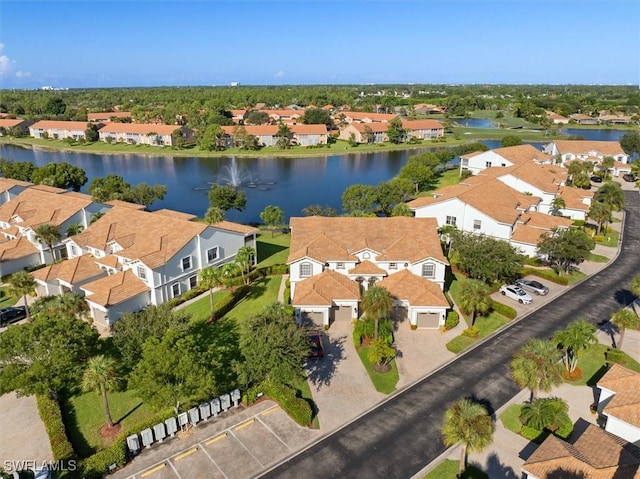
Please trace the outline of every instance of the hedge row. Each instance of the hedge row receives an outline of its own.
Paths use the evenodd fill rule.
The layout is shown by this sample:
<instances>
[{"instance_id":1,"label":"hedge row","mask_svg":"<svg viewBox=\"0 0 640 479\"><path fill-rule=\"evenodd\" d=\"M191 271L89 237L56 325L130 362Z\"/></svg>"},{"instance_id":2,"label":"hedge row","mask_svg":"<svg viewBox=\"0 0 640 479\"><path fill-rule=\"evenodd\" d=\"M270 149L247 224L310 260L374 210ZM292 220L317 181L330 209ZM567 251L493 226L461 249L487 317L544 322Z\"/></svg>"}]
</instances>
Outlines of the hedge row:
<instances>
[{"instance_id":1,"label":"hedge row","mask_svg":"<svg viewBox=\"0 0 640 479\"><path fill-rule=\"evenodd\" d=\"M38 410L48 435L52 451L54 461L63 461L71 459L75 457L75 453L71 444L68 439L65 428L59 404L55 400L43 395L37 395L36 398Z\"/></svg>"},{"instance_id":2,"label":"hedge row","mask_svg":"<svg viewBox=\"0 0 640 479\"><path fill-rule=\"evenodd\" d=\"M549 270L544 270L532 268L523 268L521 272L521 276L533 275L550 281L557 284L563 285L565 286L569 284L568 280L564 277L559 275L553 271Z\"/></svg>"},{"instance_id":3,"label":"hedge row","mask_svg":"<svg viewBox=\"0 0 640 479\"><path fill-rule=\"evenodd\" d=\"M517 315L517 311L512 307L497 301L492 301L491 309L496 312L501 314L506 317L510 319L515 319Z\"/></svg>"},{"instance_id":4,"label":"hedge row","mask_svg":"<svg viewBox=\"0 0 640 479\"><path fill-rule=\"evenodd\" d=\"M305 399L297 397L296 390L288 386L270 381L265 381L262 385L261 389L263 393L279 403L283 410L286 412L299 424L306 427L311 424L313 413L310 405Z\"/></svg>"},{"instance_id":5,"label":"hedge row","mask_svg":"<svg viewBox=\"0 0 640 479\"><path fill-rule=\"evenodd\" d=\"M445 328L448 330L455 328L459 323L459 315L456 311L452 310L448 312L447 317L445 321Z\"/></svg>"}]
</instances>

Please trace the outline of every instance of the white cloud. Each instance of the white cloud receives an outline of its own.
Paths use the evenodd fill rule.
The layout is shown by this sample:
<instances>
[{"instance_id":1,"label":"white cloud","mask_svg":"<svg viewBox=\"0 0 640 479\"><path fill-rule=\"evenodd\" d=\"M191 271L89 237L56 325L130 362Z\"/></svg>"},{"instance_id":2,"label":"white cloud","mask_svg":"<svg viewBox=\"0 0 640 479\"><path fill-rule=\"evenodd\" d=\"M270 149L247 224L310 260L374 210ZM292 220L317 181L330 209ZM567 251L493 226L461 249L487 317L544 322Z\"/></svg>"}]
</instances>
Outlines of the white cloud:
<instances>
[{"instance_id":1,"label":"white cloud","mask_svg":"<svg viewBox=\"0 0 640 479\"><path fill-rule=\"evenodd\" d=\"M9 74L12 68L12 63L13 63L10 58L6 55L0 55L0 76L3 76ZM2 43L0 43L0 51L1 53L4 49L5 45Z\"/></svg>"},{"instance_id":2,"label":"white cloud","mask_svg":"<svg viewBox=\"0 0 640 479\"><path fill-rule=\"evenodd\" d=\"M31 72L29 72L17 71L15 75L18 79L29 78L31 78Z\"/></svg>"},{"instance_id":3,"label":"white cloud","mask_svg":"<svg viewBox=\"0 0 640 479\"><path fill-rule=\"evenodd\" d=\"M287 73L281 70L280 70L273 76L276 78L283 78L286 74Z\"/></svg>"}]
</instances>

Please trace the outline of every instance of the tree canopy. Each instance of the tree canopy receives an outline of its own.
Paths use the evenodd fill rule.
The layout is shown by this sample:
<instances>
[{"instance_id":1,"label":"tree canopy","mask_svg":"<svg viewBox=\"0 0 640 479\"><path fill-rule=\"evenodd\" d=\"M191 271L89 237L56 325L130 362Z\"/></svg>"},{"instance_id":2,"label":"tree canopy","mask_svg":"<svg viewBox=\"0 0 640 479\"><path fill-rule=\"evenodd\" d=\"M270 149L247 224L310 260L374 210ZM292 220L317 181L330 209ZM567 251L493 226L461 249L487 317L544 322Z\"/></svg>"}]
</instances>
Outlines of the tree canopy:
<instances>
[{"instance_id":1,"label":"tree canopy","mask_svg":"<svg viewBox=\"0 0 640 479\"><path fill-rule=\"evenodd\" d=\"M492 284L500 281L507 282L518 278L523 265L524 259L508 242L488 236L461 232L451 232L456 235L451 247L455 249L460 268L468 274L470 278L477 279Z\"/></svg>"},{"instance_id":2,"label":"tree canopy","mask_svg":"<svg viewBox=\"0 0 640 479\"><path fill-rule=\"evenodd\" d=\"M378 200L378 193L375 186L370 185L356 184L346 188L342 195L342 208L345 213L350 215L361 214L368 215L374 213L376 204Z\"/></svg>"},{"instance_id":3,"label":"tree canopy","mask_svg":"<svg viewBox=\"0 0 640 479\"><path fill-rule=\"evenodd\" d=\"M538 253L547 257L558 269L562 268L568 273L573 265L579 264L586 260L590 252L595 246L595 242L588 234L581 230L574 228L554 228L551 232L543 235L538 243L537 247Z\"/></svg>"},{"instance_id":4,"label":"tree canopy","mask_svg":"<svg viewBox=\"0 0 640 479\"><path fill-rule=\"evenodd\" d=\"M209 190L208 195L210 206L219 208L226 212L231 209L234 209L242 212L246 206L247 197L245 192L231 185L225 185L213 184Z\"/></svg>"},{"instance_id":5,"label":"tree canopy","mask_svg":"<svg viewBox=\"0 0 640 479\"><path fill-rule=\"evenodd\" d=\"M284 213L280 207L272 205L268 205L260 214L261 221L270 228L272 233L273 238L274 231L277 227L281 227L284 223Z\"/></svg>"},{"instance_id":6,"label":"tree canopy","mask_svg":"<svg viewBox=\"0 0 640 479\"><path fill-rule=\"evenodd\" d=\"M307 124L324 124L329 127L333 125L333 120L330 112L326 110L319 108L308 108L302 117L302 123Z\"/></svg>"},{"instance_id":7,"label":"tree canopy","mask_svg":"<svg viewBox=\"0 0 640 479\"><path fill-rule=\"evenodd\" d=\"M148 208L155 201L164 199L168 188L164 185L148 185L144 182L133 186L128 183L119 175L110 174L101 178L94 178L88 188L88 193L92 195L93 200L97 202L104 202L114 200L120 200L143 205Z\"/></svg>"},{"instance_id":8,"label":"tree canopy","mask_svg":"<svg viewBox=\"0 0 640 479\"><path fill-rule=\"evenodd\" d=\"M50 163L33 171L30 181L37 184L41 184L66 189L72 188L75 191L79 191L85 185L88 180L85 171L81 168L66 162L60 163Z\"/></svg>"}]
</instances>

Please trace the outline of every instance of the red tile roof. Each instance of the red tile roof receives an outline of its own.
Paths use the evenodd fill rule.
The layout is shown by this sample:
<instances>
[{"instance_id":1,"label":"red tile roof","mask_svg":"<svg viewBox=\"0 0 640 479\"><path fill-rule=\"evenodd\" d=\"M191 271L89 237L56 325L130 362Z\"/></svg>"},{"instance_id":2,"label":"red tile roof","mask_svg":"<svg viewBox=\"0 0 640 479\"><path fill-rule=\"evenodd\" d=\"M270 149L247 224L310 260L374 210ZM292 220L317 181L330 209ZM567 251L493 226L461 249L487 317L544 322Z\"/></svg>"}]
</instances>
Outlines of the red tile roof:
<instances>
[{"instance_id":1,"label":"red tile roof","mask_svg":"<svg viewBox=\"0 0 640 479\"><path fill-rule=\"evenodd\" d=\"M73 121L64 121L42 120L30 126L29 129L40 129L47 130L51 129L62 130L80 130L84 132L87 128L87 122Z\"/></svg>"},{"instance_id":2,"label":"red tile roof","mask_svg":"<svg viewBox=\"0 0 640 479\"><path fill-rule=\"evenodd\" d=\"M320 274L299 282L296 285L292 302L293 306L331 306L333 300L360 300L360 288L357 282L351 280L346 276L332 270L326 269Z\"/></svg>"},{"instance_id":3,"label":"red tile roof","mask_svg":"<svg viewBox=\"0 0 640 479\"><path fill-rule=\"evenodd\" d=\"M112 122L99 129L99 132L104 133L122 133L143 134L155 133L159 135L170 135L177 130L181 128L179 125L168 125L146 124L118 123Z\"/></svg>"},{"instance_id":4,"label":"red tile roof","mask_svg":"<svg viewBox=\"0 0 640 479\"><path fill-rule=\"evenodd\" d=\"M86 300L107 308L116 305L141 294L149 292L150 288L130 270L126 270L88 283L80 287L87 292Z\"/></svg>"},{"instance_id":5,"label":"red tile roof","mask_svg":"<svg viewBox=\"0 0 640 479\"><path fill-rule=\"evenodd\" d=\"M420 277L413 274L408 269L392 274L375 284L378 286L383 287L389 291L391 295L399 300L407 301L412 307L427 306L448 308L449 304L444 294L439 285L425 278Z\"/></svg>"}]
</instances>

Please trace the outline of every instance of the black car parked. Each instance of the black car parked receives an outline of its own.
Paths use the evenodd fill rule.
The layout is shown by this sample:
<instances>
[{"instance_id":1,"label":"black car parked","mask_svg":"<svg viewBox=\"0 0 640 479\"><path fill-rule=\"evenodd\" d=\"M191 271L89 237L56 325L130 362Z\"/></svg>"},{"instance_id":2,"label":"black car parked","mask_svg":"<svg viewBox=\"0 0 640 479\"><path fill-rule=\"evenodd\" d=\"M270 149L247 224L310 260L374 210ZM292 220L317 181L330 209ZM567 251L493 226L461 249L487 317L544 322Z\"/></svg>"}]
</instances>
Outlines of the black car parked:
<instances>
[{"instance_id":1,"label":"black car parked","mask_svg":"<svg viewBox=\"0 0 640 479\"><path fill-rule=\"evenodd\" d=\"M627 182L632 182L636 181L636 179L633 174L628 173L623 175L623 180Z\"/></svg>"},{"instance_id":2,"label":"black car parked","mask_svg":"<svg viewBox=\"0 0 640 479\"><path fill-rule=\"evenodd\" d=\"M19 306L15 307L6 307L0 309L0 327L5 327L22 319L26 318L27 314L26 307L24 306Z\"/></svg>"},{"instance_id":3,"label":"black car parked","mask_svg":"<svg viewBox=\"0 0 640 479\"><path fill-rule=\"evenodd\" d=\"M603 180L601 176L597 176L595 175L590 177L590 180L595 183L602 183Z\"/></svg>"}]
</instances>

